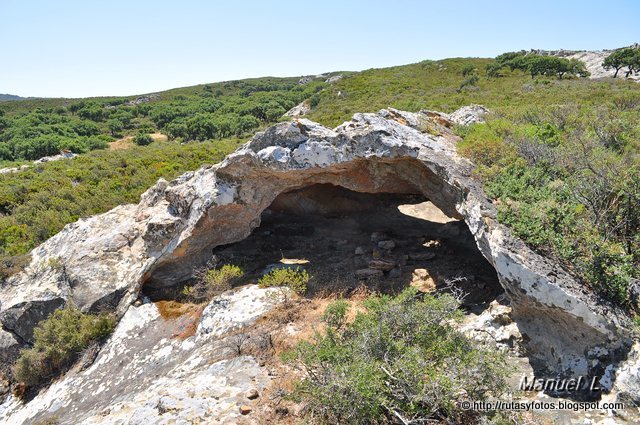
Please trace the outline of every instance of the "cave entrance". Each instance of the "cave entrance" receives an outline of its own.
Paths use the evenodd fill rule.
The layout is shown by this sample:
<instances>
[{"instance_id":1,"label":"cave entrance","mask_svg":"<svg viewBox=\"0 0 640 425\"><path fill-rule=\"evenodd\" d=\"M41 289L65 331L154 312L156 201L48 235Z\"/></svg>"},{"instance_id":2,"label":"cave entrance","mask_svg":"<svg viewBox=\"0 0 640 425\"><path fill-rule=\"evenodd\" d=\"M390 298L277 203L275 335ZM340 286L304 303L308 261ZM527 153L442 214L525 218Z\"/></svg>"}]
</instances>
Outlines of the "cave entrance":
<instances>
[{"instance_id":1,"label":"cave entrance","mask_svg":"<svg viewBox=\"0 0 640 425\"><path fill-rule=\"evenodd\" d=\"M463 305L468 308L477 307L481 309L503 292L494 269L478 250L474 240L465 223L448 217L421 194L373 194L356 192L330 184L316 184L303 188L281 193L261 215L261 224L244 240L212 249L212 264L233 264L241 266L249 279L256 280L272 267L304 267L311 275L308 296L339 293L346 296L365 285L369 289L387 293L394 293L409 285L413 285L424 291L442 290L459 292L464 296Z\"/></svg>"}]
</instances>

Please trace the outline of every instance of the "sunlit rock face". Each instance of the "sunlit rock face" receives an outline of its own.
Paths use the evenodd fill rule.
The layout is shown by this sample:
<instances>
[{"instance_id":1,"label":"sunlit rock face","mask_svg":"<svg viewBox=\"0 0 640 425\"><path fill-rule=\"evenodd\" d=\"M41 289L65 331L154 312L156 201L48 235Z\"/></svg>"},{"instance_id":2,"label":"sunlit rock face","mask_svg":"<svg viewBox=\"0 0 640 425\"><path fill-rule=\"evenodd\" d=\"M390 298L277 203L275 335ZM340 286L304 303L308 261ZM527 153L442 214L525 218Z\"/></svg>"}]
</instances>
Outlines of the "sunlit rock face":
<instances>
[{"instance_id":1,"label":"sunlit rock face","mask_svg":"<svg viewBox=\"0 0 640 425\"><path fill-rule=\"evenodd\" d=\"M271 379L255 357L248 355L237 355L229 341L231 332L245 330L280 302L273 291L250 285L217 297L203 310L200 322L195 334L185 339L176 336L182 329L183 321L164 320L156 304L149 302L129 308L90 366L80 370L76 367L28 402L24 403L12 396L0 405L0 424L36 424L55 418L56 424L123 424L224 423L237 423L240 415L237 404L247 402L246 393L252 389L262 392Z\"/></svg>"},{"instance_id":2,"label":"sunlit rock face","mask_svg":"<svg viewBox=\"0 0 640 425\"><path fill-rule=\"evenodd\" d=\"M169 287L185 280L209 258L214 247L239 241L247 237L260 223L261 214L279 194L319 184L339 186L355 192L417 194L424 196L450 217L465 220L481 253L493 265L511 303L517 324L530 356L543 370L573 374L591 373L620 354L628 340L621 326L622 315L593 296L556 264L532 251L496 220L496 210L478 182L471 177L472 164L456 153L457 138L451 130L454 124L449 115L428 111L411 113L388 109L378 113L356 114L351 120L332 130L305 119L281 123L255 135L253 139L218 164L187 173L171 182L161 180L142 195L139 205L123 205L106 213L73 223L32 252L33 260L25 272L10 279L0 290L0 319L5 329L24 341L31 340L33 326L54 308L72 299L83 310L115 309L122 316L138 296L143 285L153 288ZM477 123L486 109L475 106L452 116Z\"/></svg>"}]
</instances>

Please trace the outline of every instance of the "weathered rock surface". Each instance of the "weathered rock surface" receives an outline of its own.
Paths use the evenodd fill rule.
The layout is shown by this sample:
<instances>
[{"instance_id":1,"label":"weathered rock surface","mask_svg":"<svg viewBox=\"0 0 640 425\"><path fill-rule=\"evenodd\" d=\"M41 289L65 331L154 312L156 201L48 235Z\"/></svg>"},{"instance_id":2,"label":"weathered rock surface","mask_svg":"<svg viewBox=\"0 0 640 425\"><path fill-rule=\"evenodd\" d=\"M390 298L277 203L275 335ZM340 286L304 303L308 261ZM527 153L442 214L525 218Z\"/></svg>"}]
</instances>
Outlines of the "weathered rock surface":
<instances>
[{"instance_id":1,"label":"weathered rock surface","mask_svg":"<svg viewBox=\"0 0 640 425\"><path fill-rule=\"evenodd\" d=\"M299 104L295 106L285 113L284 115L290 117L296 117L306 115L311 109L310 105L309 105L308 101L304 101Z\"/></svg>"},{"instance_id":2,"label":"weathered rock surface","mask_svg":"<svg viewBox=\"0 0 640 425\"><path fill-rule=\"evenodd\" d=\"M21 341L18 340L15 335L0 328L0 373L7 374L9 369L10 364L16 359L19 353L21 346Z\"/></svg>"},{"instance_id":3,"label":"weathered rock surface","mask_svg":"<svg viewBox=\"0 0 640 425\"><path fill-rule=\"evenodd\" d=\"M617 310L602 303L556 264L532 251L496 220L496 209L471 175L472 164L456 154L457 138L449 129L453 124L446 115L427 111L410 113L388 109L375 114L356 114L353 119L332 130L305 119L278 124L258 134L248 143L217 165L186 173L172 182L161 180L142 195L139 205L124 205L106 213L73 223L32 252L33 261L24 272L10 279L0 290L0 319L5 328L28 340L33 325L52 308L72 299L83 310L117 309L121 316L138 296L142 285L157 288L170 287L190 277L194 268L209 259L212 248L244 239L260 224L260 215L279 194L317 184L333 184L356 192L422 194L448 216L464 220L482 253L494 267L511 303L514 317L532 359L551 372L590 373L602 362L609 363L630 340L622 327L625 319ZM426 127L439 129L439 135L421 131Z\"/></svg>"},{"instance_id":4,"label":"weathered rock surface","mask_svg":"<svg viewBox=\"0 0 640 425\"><path fill-rule=\"evenodd\" d=\"M488 342L502 350L510 351L518 355L522 355L525 351L522 345L522 337L516 323L512 321L511 315L512 309L508 306L495 301L479 315L470 314L465 319L460 329L470 337L476 340Z\"/></svg>"},{"instance_id":5,"label":"weathered rock surface","mask_svg":"<svg viewBox=\"0 0 640 425\"><path fill-rule=\"evenodd\" d=\"M446 117L456 124L461 125L467 125L485 122L484 117L489 111L484 107L480 105L471 104L471 105L462 107L450 114Z\"/></svg>"},{"instance_id":6,"label":"weathered rock surface","mask_svg":"<svg viewBox=\"0 0 640 425\"><path fill-rule=\"evenodd\" d=\"M236 405L248 402L247 395L251 390L261 391L271 380L266 369L261 368L254 357L235 353L228 342L228 333L247 327L279 303L271 290L261 289L251 284L234 292L226 293L214 299L204 311L196 335L183 340L174 337L180 329L177 323L162 319L155 304L148 302L138 307L130 306L114 332L89 368L78 372L71 371L29 402L25 404L12 396L0 406L0 423L20 425L37 423L42 420L56 418L56 424L124 424L223 423L236 424L241 413Z\"/></svg>"},{"instance_id":7,"label":"weathered rock surface","mask_svg":"<svg viewBox=\"0 0 640 425\"><path fill-rule=\"evenodd\" d=\"M614 396L616 400L623 402L630 406L640 407L640 343L636 342L633 348L629 353L627 359L621 363L617 369L610 367L605 373L600 382L607 387L614 387Z\"/></svg>"}]
</instances>

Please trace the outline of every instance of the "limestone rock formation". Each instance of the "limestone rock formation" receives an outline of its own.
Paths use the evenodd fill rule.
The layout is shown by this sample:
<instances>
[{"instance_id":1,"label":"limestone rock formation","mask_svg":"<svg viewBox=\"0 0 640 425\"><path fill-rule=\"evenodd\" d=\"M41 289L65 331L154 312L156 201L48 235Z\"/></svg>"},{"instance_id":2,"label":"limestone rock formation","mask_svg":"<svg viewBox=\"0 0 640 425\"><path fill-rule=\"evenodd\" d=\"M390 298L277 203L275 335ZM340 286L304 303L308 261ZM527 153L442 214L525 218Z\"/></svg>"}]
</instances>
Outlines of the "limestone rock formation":
<instances>
[{"instance_id":1,"label":"limestone rock formation","mask_svg":"<svg viewBox=\"0 0 640 425\"><path fill-rule=\"evenodd\" d=\"M457 138L450 129L454 124L447 115L428 111L410 113L389 109L376 113L356 114L351 120L332 130L305 119L281 123L255 135L253 139L219 164L188 172L171 182L161 180L142 195L139 205L123 205L108 212L73 223L32 252L32 261L25 271L9 279L0 290L0 320L5 330L25 341L31 340L33 326L55 308L70 301L87 311L116 310L121 317L138 297L143 284L150 288L166 288L190 278L194 269L207 261L214 247L239 241L247 237L260 223L260 215L279 194L317 184L333 184L356 192L412 194L424 195L448 216L464 220L474 237L480 251L494 267L510 301L516 323L532 361L551 373L585 374L595 373L616 360L629 344L623 313L597 299L558 265L534 252L496 220L496 208L484 193L480 184L471 177L472 164L456 153ZM476 112L485 108L474 107L471 113L451 114L465 123L474 121Z\"/></svg>"},{"instance_id":2,"label":"limestone rock formation","mask_svg":"<svg viewBox=\"0 0 640 425\"><path fill-rule=\"evenodd\" d=\"M155 304L150 302L130 307L90 367L80 371L73 370L25 404L13 396L0 406L0 424L33 424L55 418L55 424L140 424L217 422L230 424L235 423L240 415L236 405L246 401L246 394L252 389L262 389L271 381L267 370L260 368L255 357L237 354L229 341L232 330L245 329L278 304L278 298L270 295L275 290L267 290L251 285L232 293L227 293L213 300L203 312L201 321L195 335L186 339L176 338L175 334L181 332L181 323L164 320Z\"/></svg>"}]
</instances>

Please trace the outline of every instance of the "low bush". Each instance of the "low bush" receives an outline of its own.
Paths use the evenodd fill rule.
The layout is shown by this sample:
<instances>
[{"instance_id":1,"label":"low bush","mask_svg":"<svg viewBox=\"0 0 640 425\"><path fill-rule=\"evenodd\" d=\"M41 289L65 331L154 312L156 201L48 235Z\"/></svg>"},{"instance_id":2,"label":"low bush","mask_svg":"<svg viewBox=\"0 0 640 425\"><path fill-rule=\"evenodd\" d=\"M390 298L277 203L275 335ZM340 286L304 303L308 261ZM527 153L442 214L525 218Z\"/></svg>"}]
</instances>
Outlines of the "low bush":
<instances>
[{"instance_id":1,"label":"low bush","mask_svg":"<svg viewBox=\"0 0 640 425\"><path fill-rule=\"evenodd\" d=\"M284 358L302 370L305 378L296 385L292 398L307 403L310 421L322 423L345 423L356 424L391 423L462 422L466 414L457 404L464 399L483 400L492 395L498 395L506 388L504 360L502 355L467 338L453 327L452 322L460 318L459 301L449 295L437 296L424 295L409 287L397 297L375 296L364 301L366 312L358 314L353 322L342 327L347 310L345 303L339 301L330 305L325 314L325 319L335 324L322 333L317 333L311 342L301 341L292 351L285 353Z\"/></svg>"},{"instance_id":2,"label":"low bush","mask_svg":"<svg viewBox=\"0 0 640 425\"><path fill-rule=\"evenodd\" d=\"M329 327L337 330L342 328L345 323L346 315L349 309L349 304L346 300L337 300L329 304L326 308L323 314L322 319Z\"/></svg>"},{"instance_id":3,"label":"low bush","mask_svg":"<svg viewBox=\"0 0 640 425\"><path fill-rule=\"evenodd\" d=\"M28 387L38 386L60 373L70 366L80 353L92 343L101 340L111 333L115 325L115 319L107 314L94 315L81 312L75 305L69 304L65 308L56 310L46 319L40 322L34 330L35 341L33 347L29 349L22 350L12 370L15 379Z\"/></svg>"},{"instance_id":4,"label":"low bush","mask_svg":"<svg viewBox=\"0 0 640 425\"><path fill-rule=\"evenodd\" d=\"M208 300L230 289L235 281L242 277L244 274L240 267L233 265L225 265L218 269L205 269L196 273L197 282L193 285L184 288L183 294L192 300L199 302Z\"/></svg>"},{"instance_id":5,"label":"low bush","mask_svg":"<svg viewBox=\"0 0 640 425\"><path fill-rule=\"evenodd\" d=\"M261 278L258 283L260 287L266 288L269 287L284 287L288 288L298 295L302 295L306 292L308 283L310 278L308 272L298 267L294 268L285 267L283 268L277 268L272 270Z\"/></svg>"},{"instance_id":6,"label":"low bush","mask_svg":"<svg viewBox=\"0 0 640 425\"><path fill-rule=\"evenodd\" d=\"M134 143L139 146L146 146L150 144L154 141L152 137L148 134L144 133L139 133L135 135L134 139Z\"/></svg>"}]
</instances>

